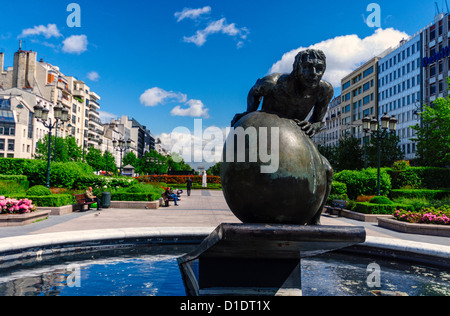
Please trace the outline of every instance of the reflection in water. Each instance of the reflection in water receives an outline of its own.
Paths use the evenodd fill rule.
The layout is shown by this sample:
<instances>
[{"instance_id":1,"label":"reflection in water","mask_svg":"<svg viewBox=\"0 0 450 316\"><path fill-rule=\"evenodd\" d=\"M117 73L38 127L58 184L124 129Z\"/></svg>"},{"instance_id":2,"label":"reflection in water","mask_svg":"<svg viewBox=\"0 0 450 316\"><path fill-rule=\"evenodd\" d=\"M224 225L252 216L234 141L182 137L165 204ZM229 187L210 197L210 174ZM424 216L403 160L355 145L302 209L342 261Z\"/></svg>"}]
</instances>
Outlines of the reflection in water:
<instances>
[{"instance_id":1,"label":"reflection in water","mask_svg":"<svg viewBox=\"0 0 450 316\"><path fill-rule=\"evenodd\" d=\"M80 253L75 255L54 258L40 262L34 261L19 262L14 266L0 265L0 296L154 296L182 296L186 295L180 271L176 259L193 250L198 246L178 245L180 246L161 246L137 247L126 249ZM355 295L393 294L424 295L450 295L450 271L372 258L332 253L302 260L302 273L303 295L307 296L334 295L340 296ZM373 262L379 266L380 287L369 287L367 282L370 272L366 269Z\"/></svg>"},{"instance_id":2,"label":"reflection in water","mask_svg":"<svg viewBox=\"0 0 450 316\"><path fill-rule=\"evenodd\" d=\"M351 256L347 254L331 253L319 256L302 260L302 280L303 294L307 296L319 296L324 295L337 296L398 295L423 296L450 295L450 271L437 268L431 268L399 261L397 262L359 256ZM373 286L371 276L372 270L368 270L368 266L373 263L379 266L379 274L380 286ZM373 287L368 286L368 281Z\"/></svg>"}]
</instances>

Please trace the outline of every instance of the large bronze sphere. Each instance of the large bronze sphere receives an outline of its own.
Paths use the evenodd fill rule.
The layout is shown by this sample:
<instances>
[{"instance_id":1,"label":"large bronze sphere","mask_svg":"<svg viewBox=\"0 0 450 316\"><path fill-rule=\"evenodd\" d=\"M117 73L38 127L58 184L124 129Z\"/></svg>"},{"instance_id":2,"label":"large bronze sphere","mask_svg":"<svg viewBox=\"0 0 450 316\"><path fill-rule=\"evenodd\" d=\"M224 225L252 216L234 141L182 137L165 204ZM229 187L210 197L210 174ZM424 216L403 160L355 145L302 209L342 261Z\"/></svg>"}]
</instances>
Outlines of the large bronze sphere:
<instances>
[{"instance_id":1,"label":"large bronze sphere","mask_svg":"<svg viewBox=\"0 0 450 316\"><path fill-rule=\"evenodd\" d=\"M253 112L243 117L235 124L234 129L242 127L244 131L257 130L258 140L252 144L247 140L242 148L238 148L238 140L233 142L229 136L224 147L222 174L222 187L225 198L231 210L243 223L293 224L302 225L308 224L320 208L326 194L327 181L326 172L321 155L310 139L293 120L282 118L275 114L260 112ZM270 165L266 159L261 159L261 154L278 155L279 161L278 169L272 173L263 173L261 167ZM279 153L269 151L275 147L271 143L271 136L277 126L279 130ZM267 128L267 142L269 149L260 147L260 128ZM249 153L256 149L258 160L251 163ZM237 155L241 150L245 151L245 162L238 162ZM227 158L227 145L234 153L234 157L230 160L230 153ZM234 148L230 147L234 144Z\"/></svg>"}]
</instances>

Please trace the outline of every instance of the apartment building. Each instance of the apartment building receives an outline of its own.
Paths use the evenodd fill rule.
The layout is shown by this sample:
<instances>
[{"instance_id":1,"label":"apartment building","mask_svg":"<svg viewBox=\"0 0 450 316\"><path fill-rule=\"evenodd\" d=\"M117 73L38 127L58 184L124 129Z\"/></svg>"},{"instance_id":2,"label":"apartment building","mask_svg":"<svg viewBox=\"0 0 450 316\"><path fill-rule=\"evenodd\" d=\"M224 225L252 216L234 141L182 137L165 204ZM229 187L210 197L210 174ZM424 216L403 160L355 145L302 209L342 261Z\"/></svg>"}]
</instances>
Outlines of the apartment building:
<instances>
[{"instance_id":1,"label":"apartment building","mask_svg":"<svg viewBox=\"0 0 450 316\"><path fill-rule=\"evenodd\" d=\"M415 132L411 127L420 123L420 119L417 113L422 103L423 88L422 81L423 76L422 71L422 32L420 32L406 40L402 40L399 45L383 58L379 60L378 71L378 83L379 87L378 96L378 110L379 118L385 114L391 116L395 116L398 120L398 124L396 132L400 139L400 146L404 154L406 159L415 159L416 145L413 139L415 136Z\"/></svg>"},{"instance_id":2,"label":"apartment building","mask_svg":"<svg viewBox=\"0 0 450 316\"><path fill-rule=\"evenodd\" d=\"M449 76L449 68L450 46L449 35L450 15L442 13L435 17L434 22L425 28L422 35L423 37L423 50L422 65L424 77L423 84L423 88L424 96L423 100L425 104L430 104L438 98L444 97L444 98L448 96L448 88L447 79Z\"/></svg>"},{"instance_id":3,"label":"apartment building","mask_svg":"<svg viewBox=\"0 0 450 316\"><path fill-rule=\"evenodd\" d=\"M4 54L0 52L0 98L2 102L2 107L7 115L12 116L17 124L17 104L24 111L34 112L33 107L39 102L50 110L50 118L56 105L60 105L69 110L69 122L59 127L53 131L59 137L65 137L70 136L74 137L78 145L86 149L92 147L103 149L104 135L103 126L99 116L100 102L101 98L87 86L84 82L73 77L64 75L57 66L47 63L42 60L37 61L37 52L19 49L15 54L13 66L4 70ZM33 143L30 147L30 153L24 154L16 151L21 141L21 135L15 134L15 152L3 153L5 157L33 157L36 142L47 134L40 131L48 131L43 125L35 120L29 120L35 130L32 135ZM14 146L8 144L12 135L8 135L5 147L11 148ZM8 93L18 96L12 97L7 97ZM5 119L5 124L13 118ZM28 144L23 143L24 147L28 149ZM13 131L17 132L17 128Z\"/></svg>"},{"instance_id":4,"label":"apartment building","mask_svg":"<svg viewBox=\"0 0 450 316\"><path fill-rule=\"evenodd\" d=\"M34 118L34 111L33 107L37 104L52 108L48 116L52 121L54 117L53 109L50 105L50 101L34 94L30 92L15 88L0 91L0 157L15 158L20 158L31 159L35 152L36 143L48 133L48 129Z\"/></svg>"},{"instance_id":5,"label":"apartment building","mask_svg":"<svg viewBox=\"0 0 450 316\"><path fill-rule=\"evenodd\" d=\"M378 117L378 62L381 58L378 56L373 58L342 79L341 84L341 136L346 135L351 135L361 140L361 145L368 140L368 136L364 134L362 127L362 119L367 116L374 117Z\"/></svg>"}]
</instances>

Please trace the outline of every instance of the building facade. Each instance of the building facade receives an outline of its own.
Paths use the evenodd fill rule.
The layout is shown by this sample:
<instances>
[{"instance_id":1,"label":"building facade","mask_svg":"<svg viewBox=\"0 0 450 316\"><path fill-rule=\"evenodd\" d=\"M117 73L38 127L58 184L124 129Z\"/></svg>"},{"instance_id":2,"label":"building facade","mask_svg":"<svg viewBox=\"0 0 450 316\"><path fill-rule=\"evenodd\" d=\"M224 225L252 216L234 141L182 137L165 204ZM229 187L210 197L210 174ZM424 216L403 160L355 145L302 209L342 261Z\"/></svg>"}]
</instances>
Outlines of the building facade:
<instances>
[{"instance_id":1,"label":"building facade","mask_svg":"<svg viewBox=\"0 0 450 316\"><path fill-rule=\"evenodd\" d=\"M438 98L444 97L444 98L448 96L448 86L447 79L449 76L449 68L450 46L449 35L450 15L442 13L435 17L434 22L425 28L422 35L423 37L423 48L422 65L424 77L423 84L423 90L424 94L423 103L429 105Z\"/></svg>"},{"instance_id":2,"label":"building facade","mask_svg":"<svg viewBox=\"0 0 450 316\"><path fill-rule=\"evenodd\" d=\"M362 119L367 116L374 117L378 117L378 62L381 57L373 57L373 58L348 75L341 80L341 136L351 135L361 140L361 146L368 139L362 128Z\"/></svg>"},{"instance_id":3,"label":"building facade","mask_svg":"<svg viewBox=\"0 0 450 316\"><path fill-rule=\"evenodd\" d=\"M378 97L379 101L378 106L378 110L379 118L385 114L391 116L395 116L398 120L398 124L396 132L400 139L400 146L407 160L415 159L416 145L413 140L415 136L415 132L411 127L420 123L420 119L417 113L422 101L423 92L422 77L423 79L422 68L422 33L420 32L406 40L402 40L398 46L394 48L391 52L379 61L378 69L379 75L378 82L379 86Z\"/></svg>"}]
</instances>

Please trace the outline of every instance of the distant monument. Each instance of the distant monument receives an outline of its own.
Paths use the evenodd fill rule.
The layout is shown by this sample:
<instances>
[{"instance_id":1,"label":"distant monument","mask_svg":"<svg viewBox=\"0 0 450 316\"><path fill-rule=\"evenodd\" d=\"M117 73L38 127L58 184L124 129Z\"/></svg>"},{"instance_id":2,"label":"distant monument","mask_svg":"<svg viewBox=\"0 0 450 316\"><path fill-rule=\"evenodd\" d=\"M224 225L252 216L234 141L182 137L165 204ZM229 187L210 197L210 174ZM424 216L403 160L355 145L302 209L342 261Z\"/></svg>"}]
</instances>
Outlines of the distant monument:
<instances>
[{"instance_id":1,"label":"distant monument","mask_svg":"<svg viewBox=\"0 0 450 316\"><path fill-rule=\"evenodd\" d=\"M228 139L225 144L222 171L222 186L225 198L230 208L237 217L245 223L260 223L310 225L320 225L320 216L331 190L333 170L327 159L320 154L310 138L320 130L330 102L335 92L330 83L321 80L326 68L326 57L322 51L309 49L301 52L296 56L292 74L272 74L257 81L250 91L247 102L247 112L236 115L231 123L234 129L241 128L245 131L252 127L259 131L263 128L279 128L279 168L275 173L261 173L261 167L264 163L262 157L258 157L257 161L226 161L227 145L237 143ZM246 144L245 148L234 148L235 156L245 151L245 156L249 157L251 152L260 152L254 145L258 146L259 141L252 144ZM262 111L257 111L262 100ZM312 111L312 115L309 121L305 120ZM258 133L258 140L265 136Z\"/></svg>"}]
</instances>

